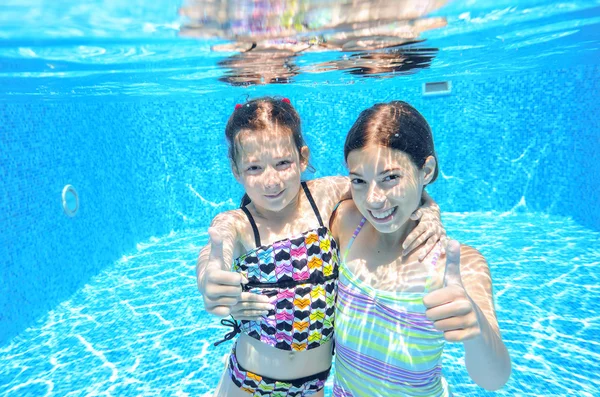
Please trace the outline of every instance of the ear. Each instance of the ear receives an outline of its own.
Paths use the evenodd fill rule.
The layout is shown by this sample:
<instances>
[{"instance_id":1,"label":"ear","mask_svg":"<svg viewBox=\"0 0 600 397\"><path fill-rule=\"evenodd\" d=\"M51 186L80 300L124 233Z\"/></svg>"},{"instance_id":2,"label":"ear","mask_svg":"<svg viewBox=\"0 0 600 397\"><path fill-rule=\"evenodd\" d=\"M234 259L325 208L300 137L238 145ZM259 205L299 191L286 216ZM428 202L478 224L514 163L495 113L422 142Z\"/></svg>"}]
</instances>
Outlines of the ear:
<instances>
[{"instance_id":1,"label":"ear","mask_svg":"<svg viewBox=\"0 0 600 397\"><path fill-rule=\"evenodd\" d=\"M307 168L309 164L310 151L308 147L307 146L303 146L300 151L300 158L301 172L304 172Z\"/></svg>"},{"instance_id":2,"label":"ear","mask_svg":"<svg viewBox=\"0 0 600 397\"><path fill-rule=\"evenodd\" d=\"M421 170L423 177L423 184L426 185L430 183L433 178L437 164L435 157L431 156L428 156Z\"/></svg>"}]
</instances>

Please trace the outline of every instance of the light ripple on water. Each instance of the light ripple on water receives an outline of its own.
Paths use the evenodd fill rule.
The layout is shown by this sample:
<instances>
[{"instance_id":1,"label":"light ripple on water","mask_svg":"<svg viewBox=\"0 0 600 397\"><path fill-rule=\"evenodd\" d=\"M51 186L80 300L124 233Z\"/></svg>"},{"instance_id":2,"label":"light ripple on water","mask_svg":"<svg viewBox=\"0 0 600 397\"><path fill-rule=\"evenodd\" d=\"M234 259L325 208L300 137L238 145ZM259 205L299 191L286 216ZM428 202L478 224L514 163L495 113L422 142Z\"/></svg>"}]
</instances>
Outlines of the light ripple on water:
<instances>
[{"instance_id":1,"label":"light ripple on water","mask_svg":"<svg viewBox=\"0 0 600 397\"><path fill-rule=\"evenodd\" d=\"M87 285L0 349L0 396L87 395L210 395L223 369L222 359L231 347L230 343L215 347L211 345L225 332L216 320L206 314L196 287L194 268L199 249L208 240L205 230L176 232L139 243L136 251L128 253L91 280ZM600 358L600 344L596 338L600 330L598 272L600 264L600 234L583 228L568 218L528 213L458 213L443 215L451 237L480 249L490 263L493 275L497 310L504 338L513 358L513 375L508 385L494 395L509 396L566 395L593 396L600 386L596 375ZM457 395L492 395L473 385L465 372L461 345L447 345L443 369ZM331 393L331 379L327 385L326 396Z\"/></svg>"}]
</instances>

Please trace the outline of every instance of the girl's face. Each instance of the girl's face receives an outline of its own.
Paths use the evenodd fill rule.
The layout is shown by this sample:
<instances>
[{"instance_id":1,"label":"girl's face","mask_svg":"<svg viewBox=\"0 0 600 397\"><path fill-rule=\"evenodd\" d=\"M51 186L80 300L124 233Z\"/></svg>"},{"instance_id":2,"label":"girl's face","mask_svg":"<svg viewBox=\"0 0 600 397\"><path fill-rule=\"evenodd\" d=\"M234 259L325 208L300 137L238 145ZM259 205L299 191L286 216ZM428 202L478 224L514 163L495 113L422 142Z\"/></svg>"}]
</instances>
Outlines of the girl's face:
<instances>
[{"instance_id":1,"label":"girl's face","mask_svg":"<svg viewBox=\"0 0 600 397\"><path fill-rule=\"evenodd\" d=\"M275 212L280 211L293 201L300 190L301 174L306 168L308 164L307 160L302 160L290 132L273 131L240 131L238 138L238 157L233 168L234 174L238 182L242 184L246 192L254 204L266 210ZM308 159L308 149L305 145L302 150L302 159Z\"/></svg>"},{"instance_id":2,"label":"girl's face","mask_svg":"<svg viewBox=\"0 0 600 397\"><path fill-rule=\"evenodd\" d=\"M349 153L347 160L350 175L353 200L361 213L380 233L391 233L400 229L419 206L423 187L432 179L435 168L435 157L429 156L422 169L417 168L408 155L402 151L374 144L367 144L364 148L355 150Z\"/></svg>"}]
</instances>

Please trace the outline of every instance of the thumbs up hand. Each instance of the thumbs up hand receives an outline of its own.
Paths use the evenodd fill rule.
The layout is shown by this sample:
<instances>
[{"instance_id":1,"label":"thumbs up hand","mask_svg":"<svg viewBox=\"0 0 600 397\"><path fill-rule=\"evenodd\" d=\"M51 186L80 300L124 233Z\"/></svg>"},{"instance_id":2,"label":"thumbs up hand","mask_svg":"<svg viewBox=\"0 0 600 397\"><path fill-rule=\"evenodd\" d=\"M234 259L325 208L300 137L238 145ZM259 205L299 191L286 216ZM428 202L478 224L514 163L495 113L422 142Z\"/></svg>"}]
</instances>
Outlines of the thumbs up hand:
<instances>
[{"instance_id":1,"label":"thumbs up hand","mask_svg":"<svg viewBox=\"0 0 600 397\"><path fill-rule=\"evenodd\" d=\"M450 240L446 250L446 269L443 288L430 292L423 298L423 302L427 309L425 313L428 319L433 321L435 328L444 332L445 340L453 342L462 342L475 338L481 334L480 322L477 314L476 305L468 295L461 281L460 268L460 244L454 240Z\"/></svg>"},{"instance_id":2,"label":"thumbs up hand","mask_svg":"<svg viewBox=\"0 0 600 397\"><path fill-rule=\"evenodd\" d=\"M227 271L225 264L223 244L223 239L217 228L211 227L208 231L210 238L209 242L210 246L210 254L202 282L203 298L206 310L212 314L221 317L225 317L231 314L231 308L241 300L242 290L242 283L246 282L239 273Z\"/></svg>"},{"instance_id":3,"label":"thumbs up hand","mask_svg":"<svg viewBox=\"0 0 600 397\"><path fill-rule=\"evenodd\" d=\"M203 254L200 259L202 266L205 270L199 287L202 293L206 311L218 317L232 316L237 320L255 320L274 309L267 296L243 291L242 285L247 284L248 280L242 273L228 271L226 264L231 261L225 253L233 251L232 247L224 248L223 235L227 232L221 227L211 227L208 231L210 238L209 242L210 252L207 259ZM225 241L230 244L229 238Z\"/></svg>"}]
</instances>

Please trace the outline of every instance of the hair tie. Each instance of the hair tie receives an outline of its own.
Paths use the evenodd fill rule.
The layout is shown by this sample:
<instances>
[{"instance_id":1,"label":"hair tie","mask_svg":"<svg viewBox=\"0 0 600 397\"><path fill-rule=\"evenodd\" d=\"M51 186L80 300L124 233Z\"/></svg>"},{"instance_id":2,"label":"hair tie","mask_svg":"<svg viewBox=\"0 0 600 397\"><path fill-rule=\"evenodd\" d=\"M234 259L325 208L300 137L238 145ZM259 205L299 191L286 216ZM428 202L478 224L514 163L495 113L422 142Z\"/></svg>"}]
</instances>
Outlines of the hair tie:
<instances>
[{"instance_id":1,"label":"hair tie","mask_svg":"<svg viewBox=\"0 0 600 397\"><path fill-rule=\"evenodd\" d=\"M236 104L235 106L235 110L237 110L243 107L242 106L241 104Z\"/></svg>"},{"instance_id":2,"label":"hair tie","mask_svg":"<svg viewBox=\"0 0 600 397\"><path fill-rule=\"evenodd\" d=\"M287 98L283 98L281 101L287 104L291 104L290 100Z\"/></svg>"}]
</instances>

